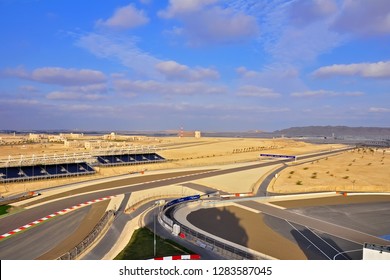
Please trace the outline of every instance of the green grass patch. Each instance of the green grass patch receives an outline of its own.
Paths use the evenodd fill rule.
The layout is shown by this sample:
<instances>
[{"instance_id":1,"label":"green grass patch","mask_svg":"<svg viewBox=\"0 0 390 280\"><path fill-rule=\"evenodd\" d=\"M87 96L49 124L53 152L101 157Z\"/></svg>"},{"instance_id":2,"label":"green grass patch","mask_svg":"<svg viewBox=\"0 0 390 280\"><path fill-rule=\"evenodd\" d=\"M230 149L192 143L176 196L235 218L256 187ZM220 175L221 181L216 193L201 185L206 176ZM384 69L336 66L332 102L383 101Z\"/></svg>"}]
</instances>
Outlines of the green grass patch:
<instances>
[{"instance_id":1,"label":"green grass patch","mask_svg":"<svg viewBox=\"0 0 390 280\"><path fill-rule=\"evenodd\" d=\"M181 255L194 254L193 252L174 242L170 240L164 239L156 235L156 256L154 256L154 236L153 232L148 229L144 227L139 229L134 232L129 242L122 252L117 255L114 260L142 260L151 259L155 257L160 257L177 255Z\"/></svg>"},{"instance_id":2,"label":"green grass patch","mask_svg":"<svg viewBox=\"0 0 390 280\"><path fill-rule=\"evenodd\" d=\"M0 216L3 215L8 214L8 209L12 208L11 207L10 205L1 205L0 208Z\"/></svg>"}]
</instances>

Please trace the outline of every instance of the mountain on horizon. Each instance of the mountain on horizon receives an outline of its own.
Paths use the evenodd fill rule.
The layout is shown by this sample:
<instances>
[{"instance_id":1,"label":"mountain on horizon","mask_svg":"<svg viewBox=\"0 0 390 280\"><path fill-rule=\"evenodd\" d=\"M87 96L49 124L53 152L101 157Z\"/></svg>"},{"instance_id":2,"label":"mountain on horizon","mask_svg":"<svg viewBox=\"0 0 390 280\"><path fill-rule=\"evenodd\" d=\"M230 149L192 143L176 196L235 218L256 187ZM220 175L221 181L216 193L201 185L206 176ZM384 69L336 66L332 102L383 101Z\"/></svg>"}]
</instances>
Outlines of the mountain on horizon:
<instances>
[{"instance_id":1,"label":"mountain on horizon","mask_svg":"<svg viewBox=\"0 0 390 280\"><path fill-rule=\"evenodd\" d=\"M382 127L359 127L337 126L309 126L305 127L293 127L272 132L272 134L277 135L283 135L289 137L308 136L317 137L349 137L373 137L390 138L390 128Z\"/></svg>"}]
</instances>

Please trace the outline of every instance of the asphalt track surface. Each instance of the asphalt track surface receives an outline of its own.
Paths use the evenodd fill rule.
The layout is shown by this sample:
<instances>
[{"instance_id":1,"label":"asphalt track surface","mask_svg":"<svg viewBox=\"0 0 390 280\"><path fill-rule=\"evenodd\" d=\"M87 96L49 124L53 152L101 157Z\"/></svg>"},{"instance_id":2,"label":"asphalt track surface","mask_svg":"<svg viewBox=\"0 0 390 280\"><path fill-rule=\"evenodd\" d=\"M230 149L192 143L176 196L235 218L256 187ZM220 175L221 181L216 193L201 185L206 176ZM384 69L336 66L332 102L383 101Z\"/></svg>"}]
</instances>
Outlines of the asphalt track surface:
<instances>
[{"instance_id":1,"label":"asphalt track surface","mask_svg":"<svg viewBox=\"0 0 390 280\"><path fill-rule=\"evenodd\" d=\"M301 215L296 213L273 207L265 204L248 201L249 202L238 203L250 208L258 210L269 215L289 221L297 224L304 225L310 228L316 229L322 232L348 240L355 242L359 244L364 244L365 242L372 243L380 245L390 245L390 241L388 241L366 233L339 225L333 224L319 219Z\"/></svg>"},{"instance_id":2,"label":"asphalt track surface","mask_svg":"<svg viewBox=\"0 0 390 280\"><path fill-rule=\"evenodd\" d=\"M221 170L206 169L203 171L194 171L176 172L154 175L147 175L142 177L138 177L122 179L117 179L113 181L101 183L97 183L90 186L61 193L56 196L45 197L30 203L25 204L24 206L30 206L41 202L48 201L58 198L67 197L58 201L49 202L39 207L35 207L0 219L0 233L3 234L40 218L77 204L107 196L116 195L154 188L169 185L173 185L185 182L198 180L204 178L237 172L275 165L286 161L280 160L263 162L257 164ZM324 155L333 152L320 153ZM93 193L87 193L93 191Z\"/></svg>"},{"instance_id":3,"label":"asphalt track surface","mask_svg":"<svg viewBox=\"0 0 390 280\"><path fill-rule=\"evenodd\" d=\"M390 234L390 196L362 196L345 198L341 196L337 197L316 199L320 206L313 206L305 207L306 202L311 204L310 199L294 200L295 208L283 209L255 201L235 202L239 205L258 211L258 214L235 206L203 209L192 212L187 216L187 220L196 227L221 238L280 259L317 259L321 260L334 259L362 259L362 250L364 242L390 246L390 240L386 240L380 237ZM344 199L344 204L337 205L338 198Z\"/></svg>"},{"instance_id":4,"label":"asphalt track surface","mask_svg":"<svg viewBox=\"0 0 390 280\"><path fill-rule=\"evenodd\" d=\"M77 204L107 196L127 193L169 185L172 185L225 174L269 166L285 162L285 160L275 160L252 165L222 170L206 170L202 171L174 172L157 175L149 175L141 177L137 177L124 179L117 179L111 182L97 183L91 186L78 189L63 193L58 196L66 196L75 195L72 197L68 197L57 201L49 202L41 206L28 209L0 219L0 233L5 233L43 217ZM308 156L300 157L300 159L312 157L316 157L320 155L326 155L341 152L339 151L330 151ZM0 241L1 246L7 246L8 242L13 236ZM43 230L40 226L36 226L34 230L38 231ZM45 201L45 197L41 199L34 203ZM34 241L28 237L30 244ZM46 200L54 199L52 196ZM86 193L91 191L95 191L94 193ZM96 190L102 190L97 192ZM79 213L77 210L75 213Z\"/></svg>"},{"instance_id":5,"label":"asphalt track surface","mask_svg":"<svg viewBox=\"0 0 390 280\"><path fill-rule=\"evenodd\" d=\"M36 258L50 250L59 244L75 231L76 231L79 225L90 210L91 206L85 207L69 213L65 215L61 215L32 228L14 235L6 240L0 242L0 259L5 260L5 259L16 260L31 260Z\"/></svg>"},{"instance_id":6,"label":"asphalt track surface","mask_svg":"<svg viewBox=\"0 0 390 280\"><path fill-rule=\"evenodd\" d=\"M41 206L30 208L25 210L5 217L0 220L0 230L1 234L6 233L19 227L56 212L73 206L78 204L108 196L121 194L173 184L179 183L193 177L197 177L197 175L193 175L186 177L179 177L182 176L186 176L190 174L199 173L199 171L191 172L179 172L163 174L160 176L151 175L143 177L138 177L113 181L111 182L101 183L83 188L62 193L56 196L51 196L47 198L42 197L42 199L27 204L26 207L35 204L64 196L63 199L51 202L48 202ZM89 192L98 190L104 188L104 189L100 191L92 193L86 193ZM71 197L66 197L70 195L74 195ZM155 180L162 180L160 181L153 181Z\"/></svg>"},{"instance_id":7,"label":"asphalt track surface","mask_svg":"<svg viewBox=\"0 0 390 280\"><path fill-rule=\"evenodd\" d=\"M288 159L280 162L284 164L284 165L273 171L265 177L263 181L261 183L256 194L256 196L267 196L270 194L267 190L269 185L276 174L280 173L285 168L289 167L290 166L285 163L296 161L293 159ZM314 155L310 155L300 156L297 157L297 160L301 161L302 160L309 159L314 157L330 155L335 154L353 149L354 148L344 148L346 149L341 149L337 151L331 151L321 152ZM274 195L278 195L276 194L271 194Z\"/></svg>"}]
</instances>

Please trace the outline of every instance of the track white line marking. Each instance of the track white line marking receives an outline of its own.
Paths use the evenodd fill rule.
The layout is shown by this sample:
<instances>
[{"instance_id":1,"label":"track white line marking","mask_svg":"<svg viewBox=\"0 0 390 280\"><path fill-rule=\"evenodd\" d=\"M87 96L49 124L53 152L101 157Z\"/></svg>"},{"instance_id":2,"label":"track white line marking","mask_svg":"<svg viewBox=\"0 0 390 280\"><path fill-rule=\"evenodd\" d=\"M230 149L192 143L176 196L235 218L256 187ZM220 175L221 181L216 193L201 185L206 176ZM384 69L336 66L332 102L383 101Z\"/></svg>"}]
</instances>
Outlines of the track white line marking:
<instances>
[{"instance_id":1,"label":"track white line marking","mask_svg":"<svg viewBox=\"0 0 390 280\"><path fill-rule=\"evenodd\" d=\"M315 247L325 256L330 260L332 259L324 252L314 243L309 239L302 233L293 225L289 222L290 221L284 220L293 228L301 235L309 242Z\"/></svg>"},{"instance_id":2,"label":"track white line marking","mask_svg":"<svg viewBox=\"0 0 390 280\"><path fill-rule=\"evenodd\" d=\"M337 256L340 255L344 255L346 253L355 252L364 250L362 249L357 249L355 250L344 251L337 254L333 257L333 260L336 260Z\"/></svg>"},{"instance_id":3,"label":"track white line marking","mask_svg":"<svg viewBox=\"0 0 390 280\"><path fill-rule=\"evenodd\" d=\"M1 240L14 234L24 230L32 226L34 226L47 220L57 216L65 214L71 211L91 204L109 199L110 199L115 196L108 196L106 197L105 197L82 203L72 207L61 210L52 214L46 216L37 220L13 230L7 233L0 235L0 240Z\"/></svg>"},{"instance_id":4,"label":"track white line marking","mask_svg":"<svg viewBox=\"0 0 390 280\"><path fill-rule=\"evenodd\" d=\"M306 226L305 227L305 228L312 232L315 235L320 239L326 244L334 250L339 254L341 252L335 248L324 239L320 236L317 233ZM343 257L346 259L347 259L344 255Z\"/></svg>"}]
</instances>

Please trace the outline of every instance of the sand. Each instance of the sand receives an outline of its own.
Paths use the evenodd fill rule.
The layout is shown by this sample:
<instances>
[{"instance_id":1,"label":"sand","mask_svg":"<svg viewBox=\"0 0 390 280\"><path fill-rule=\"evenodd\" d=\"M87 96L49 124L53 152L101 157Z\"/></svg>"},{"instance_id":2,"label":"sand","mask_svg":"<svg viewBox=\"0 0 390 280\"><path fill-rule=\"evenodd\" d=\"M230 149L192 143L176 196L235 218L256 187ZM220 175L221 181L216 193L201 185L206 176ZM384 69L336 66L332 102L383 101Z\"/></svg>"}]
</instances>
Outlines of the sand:
<instances>
[{"instance_id":1,"label":"sand","mask_svg":"<svg viewBox=\"0 0 390 280\"><path fill-rule=\"evenodd\" d=\"M193 138L165 137L157 138L153 137L134 142L129 142L129 145L156 145L159 154L169 161L162 163L112 167L97 167L97 173L93 175L26 182L0 184L0 195L7 196L14 194L84 181L146 170L165 170L177 168L187 168L238 163L257 161L260 153L269 153L295 155L299 155L334 149L343 147L343 145L316 145L284 138L274 139L244 138ZM31 144L26 143L22 145L11 144L0 146L0 158L11 156L47 154L62 153L85 152L85 149L64 147L61 143L53 143ZM307 182L302 186L293 184L299 180L306 182L302 178L309 175L313 172L318 172L317 182L322 182L322 185L327 185L331 181L326 180L328 176L319 176L321 171L310 170L302 175L297 171L290 183L289 190L293 192L300 191L312 191ZM385 175L377 176L374 167L381 167L373 161L368 173L372 180L383 180ZM281 191L279 184L285 185L287 181L281 176L273 187L275 192ZM350 178L356 178L352 175L353 169L351 165L349 173ZM331 172L339 178L347 175L336 175L337 170ZM360 186L361 179L353 179L359 182L355 186ZM349 180L340 180L346 185ZM257 179L253 177L253 182L259 180ZM385 164L381 170L386 168ZM380 184L375 182L374 186Z\"/></svg>"},{"instance_id":2,"label":"sand","mask_svg":"<svg viewBox=\"0 0 390 280\"><path fill-rule=\"evenodd\" d=\"M311 192L324 191L370 192L390 192L390 150L365 148L361 148L346 152L340 155L332 156L317 160L304 164L292 165L278 174L278 178L272 182L269 191L277 193Z\"/></svg>"}]
</instances>

